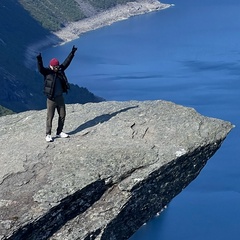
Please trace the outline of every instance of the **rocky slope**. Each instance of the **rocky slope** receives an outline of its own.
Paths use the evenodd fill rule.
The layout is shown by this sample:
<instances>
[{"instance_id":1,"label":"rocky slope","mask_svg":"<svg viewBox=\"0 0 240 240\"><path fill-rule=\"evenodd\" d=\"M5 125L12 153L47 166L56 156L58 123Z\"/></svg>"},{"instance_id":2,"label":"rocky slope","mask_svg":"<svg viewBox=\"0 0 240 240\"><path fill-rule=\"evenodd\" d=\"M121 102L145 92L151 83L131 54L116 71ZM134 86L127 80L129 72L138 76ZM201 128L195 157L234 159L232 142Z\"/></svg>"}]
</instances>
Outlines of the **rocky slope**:
<instances>
[{"instance_id":1,"label":"rocky slope","mask_svg":"<svg viewBox=\"0 0 240 240\"><path fill-rule=\"evenodd\" d=\"M0 118L0 163L1 167L0 176L0 239L39 240L47 239L58 240L72 240L76 239L87 240L93 239L104 240L126 240L143 224L159 212L192 181L196 178L209 159L219 148L233 127L231 123L217 119L205 117L199 114L193 109L163 101L151 101L141 102L132 101L128 102L109 102L67 105L67 117L65 130L71 135L69 139L56 139L51 143L45 143L45 121L46 111L29 111ZM56 127L57 118L53 125Z\"/></svg>"}]
</instances>

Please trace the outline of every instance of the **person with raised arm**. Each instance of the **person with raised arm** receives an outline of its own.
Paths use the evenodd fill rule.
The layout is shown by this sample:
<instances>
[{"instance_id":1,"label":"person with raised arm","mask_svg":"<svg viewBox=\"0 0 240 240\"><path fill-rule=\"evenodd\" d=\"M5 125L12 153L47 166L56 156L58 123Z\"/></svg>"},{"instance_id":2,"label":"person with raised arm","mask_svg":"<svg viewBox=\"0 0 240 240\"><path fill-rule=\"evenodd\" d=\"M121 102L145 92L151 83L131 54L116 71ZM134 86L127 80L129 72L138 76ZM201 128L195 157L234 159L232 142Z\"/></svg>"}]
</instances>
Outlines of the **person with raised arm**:
<instances>
[{"instance_id":1,"label":"person with raised arm","mask_svg":"<svg viewBox=\"0 0 240 240\"><path fill-rule=\"evenodd\" d=\"M61 65L58 60L59 59L54 58L49 62L49 67L44 67L41 52L37 56L38 71L44 76L44 93L47 97L47 109L46 132L46 142L53 142L52 133L52 123L56 109L58 113L58 126L56 132L56 137L65 138L69 137L69 135L63 132L63 130L66 114L66 110L64 98L62 93L67 93L70 88L69 85L68 80L64 72L70 64L72 60L77 49L74 45L71 51L67 57Z\"/></svg>"}]
</instances>

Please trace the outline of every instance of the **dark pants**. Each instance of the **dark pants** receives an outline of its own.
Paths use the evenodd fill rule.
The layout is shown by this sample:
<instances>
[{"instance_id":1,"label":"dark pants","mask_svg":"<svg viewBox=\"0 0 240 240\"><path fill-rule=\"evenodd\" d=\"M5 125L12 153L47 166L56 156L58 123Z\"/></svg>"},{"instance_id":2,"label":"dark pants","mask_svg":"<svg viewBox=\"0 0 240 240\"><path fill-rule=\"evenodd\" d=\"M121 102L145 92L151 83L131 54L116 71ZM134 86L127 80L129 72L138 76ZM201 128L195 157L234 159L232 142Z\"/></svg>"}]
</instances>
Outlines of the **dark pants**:
<instances>
[{"instance_id":1,"label":"dark pants","mask_svg":"<svg viewBox=\"0 0 240 240\"><path fill-rule=\"evenodd\" d=\"M53 100L47 99L47 112L46 131L46 135L50 134L51 135L52 126L52 122L54 117L55 111L56 108L59 116L58 121L57 135L58 133L59 135L62 131L63 130L66 113L65 103L64 100L63 96L58 96L60 97L57 97Z\"/></svg>"}]
</instances>

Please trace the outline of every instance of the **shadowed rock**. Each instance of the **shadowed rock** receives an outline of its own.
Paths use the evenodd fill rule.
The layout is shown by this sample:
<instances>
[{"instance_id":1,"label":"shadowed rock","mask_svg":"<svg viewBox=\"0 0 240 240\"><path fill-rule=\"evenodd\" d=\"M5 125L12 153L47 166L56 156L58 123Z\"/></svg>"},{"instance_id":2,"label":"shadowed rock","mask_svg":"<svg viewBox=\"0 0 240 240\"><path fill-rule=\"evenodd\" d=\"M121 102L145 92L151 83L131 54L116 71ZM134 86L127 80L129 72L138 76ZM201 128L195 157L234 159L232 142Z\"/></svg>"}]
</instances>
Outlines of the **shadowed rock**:
<instances>
[{"instance_id":1,"label":"shadowed rock","mask_svg":"<svg viewBox=\"0 0 240 240\"><path fill-rule=\"evenodd\" d=\"M170 102L162 101L129 101L125 102L109 102L67 105L67 116L64 130L70 134L70 138L66 139L55 138L53 143L45 143L45 127L46 111L29 111L0 118L0 239L40 239L62 239L66 240L81 239L122 240L127 239L143 224L159 212L198 175L209 159L218 149L233 127L231 123L217 119L202 116L193 109L184 107ZM54 130L57 126L57 114L53 122Z\"/></svg>"}]
</instances>

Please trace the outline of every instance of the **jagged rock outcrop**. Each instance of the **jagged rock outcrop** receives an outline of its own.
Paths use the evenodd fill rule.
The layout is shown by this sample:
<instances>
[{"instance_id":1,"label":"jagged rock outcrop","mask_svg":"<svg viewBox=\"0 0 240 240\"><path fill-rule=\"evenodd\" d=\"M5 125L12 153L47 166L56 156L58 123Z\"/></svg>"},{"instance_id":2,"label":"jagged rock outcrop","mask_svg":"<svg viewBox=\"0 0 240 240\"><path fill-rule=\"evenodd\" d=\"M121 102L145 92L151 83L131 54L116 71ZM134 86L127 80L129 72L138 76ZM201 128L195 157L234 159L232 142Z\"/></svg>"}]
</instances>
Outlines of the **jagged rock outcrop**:
<instances>
[{"instance_id":1,"label":"jagged rock outcrop","mask_svg":"<svg viewBox=\"0 0 240 240\"><path fill-rule=\"evenodd\" d=\"M67 116L65 129L71 136L67 139L56 139L51 143L45 143L45 125L46 111L29 111L0 118L0 163L1 167L0 176L0 239L41 239L64 240L82 239L120 240L127 239L144 223L160 211L198 175L209 159L218 149L233 127L231 123L217 119L202 116L193 109L184 107L170 102L162 101L128 101L124 102L108 102L67 105ZM57 115L53 121L56 128Z\"/></svg>"}]
</instances>

